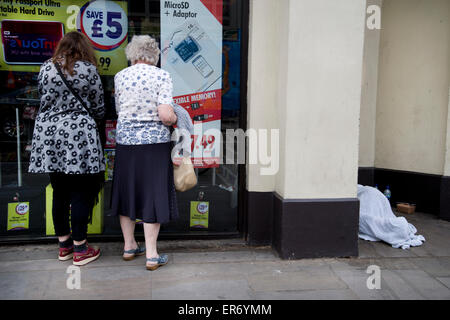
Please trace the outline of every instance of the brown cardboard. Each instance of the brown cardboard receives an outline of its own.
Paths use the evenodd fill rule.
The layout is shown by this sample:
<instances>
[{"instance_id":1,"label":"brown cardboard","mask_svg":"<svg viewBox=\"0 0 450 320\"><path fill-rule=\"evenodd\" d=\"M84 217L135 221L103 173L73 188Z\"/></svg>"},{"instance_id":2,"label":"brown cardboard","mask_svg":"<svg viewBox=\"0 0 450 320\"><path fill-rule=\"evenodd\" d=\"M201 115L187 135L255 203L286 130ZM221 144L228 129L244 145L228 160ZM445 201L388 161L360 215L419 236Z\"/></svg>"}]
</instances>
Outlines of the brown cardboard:
<instances>
[{"instance_id":1,"label":"brown cardboard","mask_svg":"<svg viewBox=\"0 0 450 320\"><path fill-rule=\"evenodd\" d=\"M397 206L397 211L402 213L411 214L415 212L415 205L413 205L406 203L398 203Z\"/></svg>"}]
</instances>

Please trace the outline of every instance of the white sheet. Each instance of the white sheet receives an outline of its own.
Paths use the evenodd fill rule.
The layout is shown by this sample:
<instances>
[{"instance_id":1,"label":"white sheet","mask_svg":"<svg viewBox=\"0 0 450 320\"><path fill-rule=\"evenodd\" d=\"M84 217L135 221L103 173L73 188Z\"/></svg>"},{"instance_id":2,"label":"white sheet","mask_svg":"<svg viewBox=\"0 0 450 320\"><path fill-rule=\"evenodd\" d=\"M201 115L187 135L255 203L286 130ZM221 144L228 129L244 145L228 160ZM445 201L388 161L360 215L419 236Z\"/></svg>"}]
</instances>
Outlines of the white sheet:
<instances>
[{"instance_id":1,"label":"white sheet","mask_svg":"<svg viewBox=\"0 0 450 320\"><path fill-rule=\"evenodd\" d=\"M389 202L382 192L373 187L358 185L358 191L357 195L360 202L359 238L371 241L384 241L390 244L395 248L409 249L412 246L420 246L426 239L421 235L416 235L417 229L403 217L396 217L392 210Z\"/></svg>"}]
</instances>

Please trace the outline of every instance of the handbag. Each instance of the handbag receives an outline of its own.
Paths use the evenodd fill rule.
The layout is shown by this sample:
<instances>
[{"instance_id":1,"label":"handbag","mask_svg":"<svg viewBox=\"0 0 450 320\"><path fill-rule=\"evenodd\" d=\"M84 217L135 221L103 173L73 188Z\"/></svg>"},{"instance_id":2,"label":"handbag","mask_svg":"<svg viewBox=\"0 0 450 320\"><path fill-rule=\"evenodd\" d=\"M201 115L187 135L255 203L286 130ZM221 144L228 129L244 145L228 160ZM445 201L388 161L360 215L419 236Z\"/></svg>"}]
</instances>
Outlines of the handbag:
<instances>
[{"instance_id":1,"label":"handbag","mask_svg":"<svg viewBox=\"0 0 450 320\"><path fill-rule=\"evenodd\" d=\"M61 70L59 63L55 62L54 63L54 64L56 68L59 75L67 87L75 97L81 104L87 112L90 117L94 120L96 127L97 132L98 132L101 143L102 148L103 150L106 143L105 122L103 119L95 119L91 114L89 109L86 105L84 101L73 88L68 82L66 78Z\"/></svg>"},{"instance_id":2,"label":"handbag","mask_svg":"<svg viewBox=\"0 0 450 320\"><path fill-rule=\"evenodd\" d=\"M176 190L182 192L186 191L194 187L197 183L197 177L195 173L193 165L191 161L190 157L183 157L179 164L174 164L174 182Z\"/></svg>"}]
</instances>

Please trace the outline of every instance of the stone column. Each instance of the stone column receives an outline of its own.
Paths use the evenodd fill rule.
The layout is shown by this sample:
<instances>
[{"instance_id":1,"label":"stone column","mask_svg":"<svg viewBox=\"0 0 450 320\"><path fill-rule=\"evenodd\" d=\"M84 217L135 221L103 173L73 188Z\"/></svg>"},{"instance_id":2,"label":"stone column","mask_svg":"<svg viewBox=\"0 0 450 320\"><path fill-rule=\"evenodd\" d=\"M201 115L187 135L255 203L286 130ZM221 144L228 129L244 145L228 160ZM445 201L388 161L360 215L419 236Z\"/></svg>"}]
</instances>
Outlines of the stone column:
<instances>
[{"instance_id":1,"label":"stone column","mask_svg":"<svg viewBox=\"0 0 450 320\"><path fill-rule=\"evenodd\" d=\"M359 122L361 100L363 51L366 10L366 1L356 0L337 1L333 0L250 0L248 108L248 129L279 129L279 169L274 175L262 176L260 169L264 166L247 164L247 178L248 242L252 244L272 243L282 258L301 258L333 256L353 256L358 254L357 240L359 217L359 205L356 195L357 189Z\"/></svg>"},{"instance_id":2,"label":"stone column","mask_svg":"<svg viewBox=\"0 0 450 320\"><path fill-rule=\"evenodd\" d=\"M363 185L367 185L374 186L375 158L375 142L376 136L375 132L376 122L377 91L378 85L378 65L379 57L380 29L371 27L365 29L364 51L362 76L362 91L360 117L359 146L359 159L358 182ZM372 6L377 6L381 11L382 5L382 0L367 0L367 7ZM369 14L376 15L372 10Z\"/></svg>"},{"instance_id":3,"label":"stone column","mask_svg":"<svg viewBox=\"0 0 450 320\"><path fill-rule=\"evenodd\" d=\"M362 69L366 7L366 1L354 0L343 1L325 0L285 0L281 2L282 32L280 39L279 79L278 88L278 123L280 130L280 169L277 175L275 186L273 244L282 258L290 259L332 256L354 256L358 254L359 203L357 198L358 149L362 78Z\"/></svg>"}]
</instances>

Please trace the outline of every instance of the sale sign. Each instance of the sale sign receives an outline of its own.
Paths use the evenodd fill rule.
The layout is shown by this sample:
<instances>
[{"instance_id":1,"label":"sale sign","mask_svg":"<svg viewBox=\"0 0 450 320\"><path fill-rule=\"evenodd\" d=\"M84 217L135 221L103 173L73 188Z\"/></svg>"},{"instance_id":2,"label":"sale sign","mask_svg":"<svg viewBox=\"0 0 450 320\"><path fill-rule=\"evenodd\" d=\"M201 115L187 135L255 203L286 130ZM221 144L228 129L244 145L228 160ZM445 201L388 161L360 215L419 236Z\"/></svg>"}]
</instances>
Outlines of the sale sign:
<instances>
[{"instance_id":1,"label":"sale sign","mask_svg":"<svg viewBox=\"0 0 450 320\"><path fill-rule=\"evenodd\" d=\"M8 203L8 212L7 231L20 230L29 229L29 215L30 209L29 202L15 202L13 203Z\"/></svg>"},{"instance_id":2,"label":"sale sign","mask_svg":"<svg viewBox=\"0 0 450 320\"><path fill-rule=\"evenodd\" d=\"M127 67L127 61L124 50L127 43L128 32L127 1L93 0L95 1L79 0L67 1L12 1L5 5L6 0L0 3L1 10L0 29L2 41L2 50L0 50L0 70L38 72L42 63L51 57L59 41L66 33L77 30L85 34L93 45L97 59L99 72L102 75L114 75L119 71Z\"/></svg>"},{"instance_id":3,"label":"sale sign","mask_svg":"<svg viewBox=\"0 0 450 320\"><path fill-rule=\"evenodd\" d=\"M99 50L108 51L112 50L118 47L126 40L128 31L127 20L127 13L121 6L114 2L110 1L93 1L85 4L81 9L79 17L80 17L79 27L84 34L88 36L95 48Z\"/></svg>"},{"instance_id":4,"label":"sale sign","mask_svg":"<svg viewBox=\"0 0 450 320\"><path fill-rule=\"evenodd\" d=\"M161 67L170 73L173 79L174 89L174 102L182 106L189 112L194 124L194 133L192 137L192 160L195 167L218 167L220 161L221 130L222 51L222 0L189 0L180 2L160 0L161 16Z\"/></svg>"}]
</instances>

